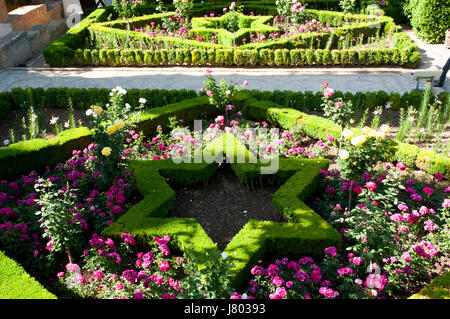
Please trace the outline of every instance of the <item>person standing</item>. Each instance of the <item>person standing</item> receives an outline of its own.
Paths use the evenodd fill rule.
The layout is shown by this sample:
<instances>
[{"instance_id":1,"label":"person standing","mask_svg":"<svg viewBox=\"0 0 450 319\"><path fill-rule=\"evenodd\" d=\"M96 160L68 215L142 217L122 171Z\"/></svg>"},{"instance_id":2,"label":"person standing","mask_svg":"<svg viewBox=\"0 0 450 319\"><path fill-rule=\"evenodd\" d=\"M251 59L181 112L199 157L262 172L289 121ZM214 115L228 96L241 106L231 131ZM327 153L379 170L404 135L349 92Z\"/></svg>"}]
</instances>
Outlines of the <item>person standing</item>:
<instances>
[{"instance_id":1,"label":"person standing","mask_svg":"<svg viewBox=\"0 0 450 319\"><path fill-rule=\"evenodd\" d=\"M444 82L446 78L447 73L450 67L450 58L448 58L448 59L445 65L444 65L442 73L438 82L434 87L443 87L444 83Z\"/></svg>"}]
</instances>

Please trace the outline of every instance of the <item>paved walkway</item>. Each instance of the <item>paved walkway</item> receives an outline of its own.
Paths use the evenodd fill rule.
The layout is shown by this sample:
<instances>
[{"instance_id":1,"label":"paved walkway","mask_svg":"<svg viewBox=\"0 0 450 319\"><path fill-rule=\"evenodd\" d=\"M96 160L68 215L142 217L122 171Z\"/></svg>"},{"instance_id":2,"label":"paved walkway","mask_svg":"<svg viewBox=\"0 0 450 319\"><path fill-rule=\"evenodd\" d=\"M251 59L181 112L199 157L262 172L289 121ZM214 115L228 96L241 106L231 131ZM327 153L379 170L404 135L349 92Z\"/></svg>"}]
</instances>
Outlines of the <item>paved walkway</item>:
<instances>
[{"instance_id":1,"label":"paved walkway","mask_svg":"<svg viewBox=\"0 0 450 319\"><path fill-rule=\"evenodd\" d=\"M84 68L70 69L48 68L11 68L0 73L0 91L8 91L15 87L77 87L82 88L97 87L112 88L116 86L121 86L125 88L190 89L200 89L205 78L205 68ZM241 83L246 79L249 83L249 89L271 90L318 91L322 82L328 82L330 86L337 90L348 92L385 90L403 93L409 91L415 87L415 82L411 78L412 70L390 69L344 69L340 68L326 69L239 69L211 68L216 79L223 78L228 81L236 81ZM450 81L446 81L446 91L450 91Z\"/></svg>"},{"instance_id":2,"label":"paved walkway","mask_svg":"<svg viewBox=\"0 0 450 319\"><path fill-rule=\"evenodd\" d=\"M441 69L445 64L448 58L450 58L450 49L448 49L442 44L430 44L426 43L416 36L412 30L408 29L402 30L412 38L418 45L418 49L422 56L422 62L418 69L434 69L436 68Z\"/></svg>"}]
</instances>

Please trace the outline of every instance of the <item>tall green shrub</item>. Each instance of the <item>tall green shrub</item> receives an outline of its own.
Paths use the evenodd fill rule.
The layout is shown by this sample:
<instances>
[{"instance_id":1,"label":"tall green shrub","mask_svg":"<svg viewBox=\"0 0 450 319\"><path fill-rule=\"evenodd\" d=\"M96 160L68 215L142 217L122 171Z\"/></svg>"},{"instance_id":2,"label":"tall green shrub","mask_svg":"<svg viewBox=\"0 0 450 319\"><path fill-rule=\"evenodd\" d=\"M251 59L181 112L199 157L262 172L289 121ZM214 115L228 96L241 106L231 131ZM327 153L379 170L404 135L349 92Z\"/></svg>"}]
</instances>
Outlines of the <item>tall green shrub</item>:
<instances>
[{"instance_id":1,"label":"tall green shrub","mask_svg":"<svg viewBox=\"0 0 450 319\"><path fill-rule=\"evenodd\" d=\"M407 10L411 15L411 19L410 23L416 32L424 41L432 43L442 43L445 38L445 31L450 28L450 0L411 0Z\"/></svg>"}]
</instances>

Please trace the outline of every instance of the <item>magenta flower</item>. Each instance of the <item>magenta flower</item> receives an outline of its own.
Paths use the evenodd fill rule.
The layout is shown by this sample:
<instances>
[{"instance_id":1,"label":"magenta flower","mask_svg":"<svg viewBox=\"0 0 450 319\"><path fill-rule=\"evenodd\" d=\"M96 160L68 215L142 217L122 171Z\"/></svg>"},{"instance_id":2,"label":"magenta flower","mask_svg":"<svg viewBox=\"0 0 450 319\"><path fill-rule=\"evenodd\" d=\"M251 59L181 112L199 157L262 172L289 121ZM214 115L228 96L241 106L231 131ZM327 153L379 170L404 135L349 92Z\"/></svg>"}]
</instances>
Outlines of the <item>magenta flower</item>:
<instances>
[{"instance_id":1,"label":"magenta flower","mask_svg":"<svg viewBox=\"0 0 450 319\"><path fill-rule=\"evenodd\" d=\"M336 247L332 246L327 248L324 251L324 253L329 255L333 257L337 256L336 255L337 250Z\"/></svg>"},{"instance_id":2,"label":"magenta flower","mask_svg":"<svg viewBox=\"0 0 450 319\"><path fill-rule=\"evenodd\" d=\"M123 290L124 287L123 283L117 283L116 286L116 290L120 291Z\"/></svg>"},{"instance_id":3,"label":"magenta flower","mask_svg":"<svg viewBox=\"0 0 450 319\"><path fill-rule=\"evenodd\" d=\"M369 191L373 192L375 191L377 186L376 183L372 182L367 182L365 185L365 186Z\"/></svg>"},{"instance_id":4,"label":"magenta flower","mask_svg":"<svg viewBox=\"0 0 450 319\"><path fill-rule=\"evenodd\" d=\"M337 273L340 275L352 274L353 272L353 270L351 268L347 267L343 268L341 268L337 270Z\"/></svg>"},{"instance_id":5,"label":"magenta flower","mask_svg":"<svg viewBox=\"0 0 450 319\"><path fill-rule=\"evenodd\" d=\"M319 293L328 298L334 298L338 296L340 292L334 291L332 288L322 287L319 289Z\"/></svg>"},{"instance_id":6,"label":"magenta flower","mask_svg":"<svg viewBox=\"0 0 450 319\"><path fill-rule=\"evenodd\" d=\"M315 270L311 273L311 277L312 279L316 284L319 283L322 277L321 273L319 272L321 271Z\"/></svg>"},{"instance_id":7,"label":"magenta flower","mask_svg":"<svg viewBox=\"0 0 450 319\"><path fill-rule=\"evenodd\" d=\"M158 265L160 269L161 272L165 272L169 270L170 269L170 265L167 261L163 260L162 260L160 261L159 261Z\"/></svg>"},{"instance_id":8,"label":"magenta flower","mask_svg":"<svg viewBox=\"0 0 450 319\"><path fill-rule=\"evenodd\" d=\"M104 275L103 271L99 270L97 270L93 272L93 275L94 279L99 280L103 278L104 278L105 275Z\"/></svg>"},{"instance_id":9,"label":"magenta flower","mask_svg":"<svg viewBox=\"0 0 450 319\"><path fill-rule=\"evenodd\" d=\"M326 98L330 98L334 93L335 92L334 89L330 88L326 88L324 91L324 97Z\"/></svg>"},{"instance_id":10,"label":"magenta flower","mask_svg":"<svg viewBox=\"0 0 450 319\"><path fill-rule=\"evenodd\" d=\"M358 266L362 263L362 258L360 257L356 257L352 259L353 264L354 264Z\"/></svg>"},{"instance_id":11,"label":"magenta flower","mask_svg":"<svg viewBox=\"0 0 450 319\"><path fill-rule=\"evenodd\" d=\"M283 286L285 283L286 282L282 278L278 276L274 276L270 281L273 285L275 285L279 287Z\"/></svg>"}]
</instances>

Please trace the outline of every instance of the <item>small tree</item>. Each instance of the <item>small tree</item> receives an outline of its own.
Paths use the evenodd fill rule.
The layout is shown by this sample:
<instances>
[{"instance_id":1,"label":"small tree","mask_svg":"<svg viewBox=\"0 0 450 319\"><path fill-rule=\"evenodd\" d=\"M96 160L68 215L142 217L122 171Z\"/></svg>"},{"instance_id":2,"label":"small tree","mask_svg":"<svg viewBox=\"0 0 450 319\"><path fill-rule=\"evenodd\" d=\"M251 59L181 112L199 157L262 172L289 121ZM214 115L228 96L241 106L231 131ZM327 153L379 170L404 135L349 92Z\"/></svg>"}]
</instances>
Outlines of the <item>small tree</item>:
<instances>
[{"instance_id":1,"label":"small tree","mask_svg":"<svg viewBox=\"0 0 450 319\"><path fill-rule=\"evenodd\" d=\"M129 19L130 19L135 16L136 12L136 8L140 3L136 0L113 0L113 2L112 2L114 10L118 15L120 19L124 19L126 22L129 29L130 25Z\"/></svg>"},{"instance_id":2,"label":"small tree","mask_svg":"<svg viewBox=\"0 0 450 319\"><path fill-rule=\"evenodd\" d=\"M49 242L47 248L52 252L66 252L70 263L73 263L71 251L75 244L81 242L76 238L83 232L80 220L83 209L76 207L75 204L77 198L75 189L70 189L68 185L56 191L52 187L53 184L48 180L40 178L35 186L35 190L41 196L37 199L37 203L42 207L35 214L42 217L39 220L40 226L44 232L43 237L48 238Z\"/></svg>"},{"instance_id":3,"label":"small tree","mask_svg":"<svg viewBox=\"0 0 450 319\"><path fill-rule=\"evenodd\" d=\"M229 83L222 79L220 81L218 85L215 80L209 73L205 82L204 80L205 85L204 89L209 99L210 104L216 106L217 108L225 111L225 122L228 123L228 110L234 108L230 108L232 102L234 97L239 91L242 86L238 86L237 83Z\"/></svg>"},{"instance_id":4,"label":"small tree","mask_svg":"<svg viewBox=\"0 0 450 319\"><path fill-rule=\"evenodd\" d=\"M232 32L233 32L233 46L235 46L235 32L240 29L239 23L242 13L241 13L243 9L242 6L236 7L236 6L235 2L232 2L229 8L230 11L225 15L225 23L226 29Z\"/></svg>"}]
</instances>

